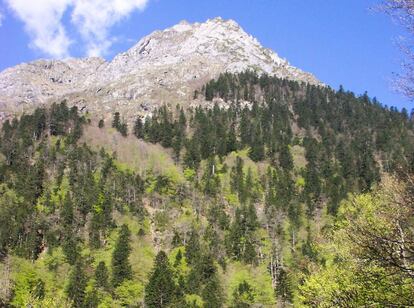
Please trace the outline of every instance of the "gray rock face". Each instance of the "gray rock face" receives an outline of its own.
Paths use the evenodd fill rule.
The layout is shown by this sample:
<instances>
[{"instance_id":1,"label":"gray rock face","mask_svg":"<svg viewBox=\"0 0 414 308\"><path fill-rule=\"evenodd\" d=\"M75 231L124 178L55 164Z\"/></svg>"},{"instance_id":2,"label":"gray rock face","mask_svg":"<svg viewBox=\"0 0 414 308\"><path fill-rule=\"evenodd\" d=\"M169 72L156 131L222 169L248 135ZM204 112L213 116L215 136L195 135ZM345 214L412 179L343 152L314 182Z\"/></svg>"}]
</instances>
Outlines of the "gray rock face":
<instances>
[{"instance_id":1,"label":"gray rock face","mask_svg":"<svg viewBox=\"0 0 414 308\"><path fill-rule=\"evenodd\" d=\"M199 88L206 82L224 72L239 72L248 69L280 77L318 85L323 85L314 76L290 65L286 60L281 58L274 52L261 46L257 40L248 34L234 21L216 18L203 23L190 24L184 21L164 31L156 31L140 40L137 44L127 51L116 56L110 63L101 58L68 59L60 60L40 60L7 69L0 73L0 112L21 112L36 106L65 98L71 104L81 104L91 110L107 113L117 110L132 116L138 113L147 113L156 106L165 103L175 104L189 102L195 89Z\"/></svg>"}]
</instances>

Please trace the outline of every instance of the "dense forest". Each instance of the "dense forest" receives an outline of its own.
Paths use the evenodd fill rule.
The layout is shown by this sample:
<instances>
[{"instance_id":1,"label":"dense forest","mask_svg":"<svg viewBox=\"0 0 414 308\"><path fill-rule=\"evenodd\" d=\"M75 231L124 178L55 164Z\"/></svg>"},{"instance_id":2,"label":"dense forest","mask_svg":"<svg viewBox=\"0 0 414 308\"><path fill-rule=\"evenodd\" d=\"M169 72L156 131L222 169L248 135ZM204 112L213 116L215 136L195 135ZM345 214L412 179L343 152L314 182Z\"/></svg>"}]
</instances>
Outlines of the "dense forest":
<instances>
[{"instance_id":1,"label":"dense forest","mask_svg":"<svg viewBox=\"0 0 414 308\"><path fill-rule=\"evenodd\" d=\"M126 122L120 113L114 111L111 123L68 106L64 101L3 123L0 139L0 306L25 307L254 307L298 306L323 307L389 306L398 307L414 305L414 176L414 136L412 116L406 111L384 106L366 94L358 96L341 88L337 91L248 72L237 74L223 74L194 93L194 99L205 103L193 108L164 105L145 118L137 117L133 123ZM134 151L147 153L132 165L122 153L138 157ZM104 142L89 142L107 136L114 142L113 147Z\"/></svg>"}]
</instances>

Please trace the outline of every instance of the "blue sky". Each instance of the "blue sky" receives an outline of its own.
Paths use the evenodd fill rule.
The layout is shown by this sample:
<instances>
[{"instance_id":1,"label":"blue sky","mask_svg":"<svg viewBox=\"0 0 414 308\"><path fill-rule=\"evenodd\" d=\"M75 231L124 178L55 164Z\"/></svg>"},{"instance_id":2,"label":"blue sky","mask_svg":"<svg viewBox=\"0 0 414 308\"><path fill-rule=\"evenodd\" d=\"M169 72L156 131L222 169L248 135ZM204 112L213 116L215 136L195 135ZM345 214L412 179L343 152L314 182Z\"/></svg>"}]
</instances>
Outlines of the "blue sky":
<instances>
[{"instance_id":1,"label":"blue sky","mask_svg":"<svg viewBox=\"0 0 414 308\"><path fill-rule=\"evenodd\" d=\"M24 62L40 58L93 55L99 54L110 60L116 53L127 50L141 37L155 30L171 26L184 19L192 22L201 21L218 16L228 19L234 19L249 33L256 37L266 47L273 49L292 64L304 70L311 72L324 82L337 89L341 83L346 88L358 94L368 91L370 96L376 96L383 104L411 109L414 105L392 89L391 81L394 73L400 72L401 55L396 44L397 37L404 32L386 15L369 10L378 4L379 0L288 0L225 0L218 1L160 0L0 0L1 25L0 30L0 70ZM121 7L112 3L124 3Z\"/></svg>"}]
</instances>

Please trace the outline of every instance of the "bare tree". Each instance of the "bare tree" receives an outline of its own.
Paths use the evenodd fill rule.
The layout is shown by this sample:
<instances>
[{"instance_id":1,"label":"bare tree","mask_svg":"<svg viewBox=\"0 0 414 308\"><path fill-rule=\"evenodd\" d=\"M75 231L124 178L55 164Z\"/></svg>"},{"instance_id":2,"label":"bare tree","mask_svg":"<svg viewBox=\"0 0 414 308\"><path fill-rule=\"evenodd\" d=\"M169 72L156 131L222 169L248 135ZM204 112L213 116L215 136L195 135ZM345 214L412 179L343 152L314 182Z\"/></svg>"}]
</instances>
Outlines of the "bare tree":
<instances>
[{"instance_id":1,"label":"bare tree","mask_svg":"<svg viewBox=\"0 0 414 308\"><path fill-rule=\"evenodd\" d=\"M407 30L407 37L401 37L399 41L399 45L403 54L405 59L402 64L403 72L402 74L397 74L397 76L395 84L397 89L410 99L414 101L414 0L385 0L379 8L391 16Z\"/></svg>"}]
</instances>

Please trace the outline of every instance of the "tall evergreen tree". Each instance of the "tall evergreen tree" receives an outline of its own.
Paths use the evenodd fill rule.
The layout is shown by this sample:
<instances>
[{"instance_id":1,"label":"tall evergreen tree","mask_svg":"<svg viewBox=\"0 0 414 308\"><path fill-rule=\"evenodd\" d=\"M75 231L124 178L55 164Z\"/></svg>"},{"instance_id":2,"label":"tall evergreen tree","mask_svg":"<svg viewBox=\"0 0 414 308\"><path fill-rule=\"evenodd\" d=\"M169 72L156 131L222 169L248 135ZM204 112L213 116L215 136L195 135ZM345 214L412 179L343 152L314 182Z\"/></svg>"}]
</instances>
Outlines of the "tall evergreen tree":
<instances>
[{"instance_id":1,"label":"tall evergreen tree","mask_svg":"<svg viewBox=\"0 0 414 308\"><path fill-rule=\"evenodd\" d=\"M112 256L112 283L114 287L119 286L124 280L128 280L132 278L132 270L131 266L129 262L129 256L131 251L130 242L130 231L127 225L123 224L120 230L119 234Z\"/></svg>"},{"instance_id":2,"label":"tall evergreen tree","mask_svg":"<svg viewBox=\"0 0 414 308\"><path fill-rule=\"evenodd\" d=\"M69 282L66 289L66 293L69 299L71 299L74 307L79 308L84 307L85 296L86 292L85 291L87 282L87 278L85 275L85 271L84 267L83 262L79 260L75 265L71 273L69 278Z\"/></svg>"},{"instance_id":3,"label":"tall evergreen tree","mask_svg":"<svg viewBox=\"0 0 414 308\"><path fill-rule=\"evenodd\" d=\"M136 122L135 120L134 128L133 132L136 137L140 139L143 139L144 137L143 123L141 117L137 117Z\"/></svg>"},{"instance_id":4,"label":"tall evergreen tree","mask_svg":"<svg viewBox=\"0 0 414 308\"><path fill-rule=\"evenodd\" d=\"M189 264L193 264L199 260L201 253L201 249L200 245L199 236L196 230L193 228L191 232L189 240L186 242L186 246L185 255L186 259Z\"/></svg>"},{"instance_id":5,"label":"tall evergreen tree","mask_svg":"<svg viewBox=\"0 0 414 308\"><path fill-rule=\"evenodd\" d=\"M170 267L168 258L164 251L160 251L157 255L155 261L155 265L153 270L151 274L147 285L145 291L145 303L147 307L152 308L161 308L170 306L174 299L176 288L175 283L173 277L173 273Z\"/></svg>"},{"instance_id":6,"label":"tall evergreen tree","mask_svg":"<svg viewBox=\"0 0 414 308\"><path fill-rule=\"evenodd\" d=\"M104 289L108 289L109 285L108 281L109 275L108 270L105 264L105 262L101 261L98 265L96 269L95 274L96 285Z\"/></svg>"},{"instance_id":7,"label":"tall evergreen tree","mask_svg":"<svg viewBox=\"0 0 414 308\"><path fill-rule=\"evenodd\" d=\"M224 300L223 289L220 284L220 282L216 274L209 279L204 288L202 292L202 296L204 303L204 307L207 308L218 308L223 307Z\"/></svg>"},{"instance_id":8,"label":"tall evergreen tree","mask_svg":"<svg viewBox=\"0 0 414 308\"><path fill-rule=\"evenodd\" d=\"M263 160L265 152L264 147L263 137L260 125L257 123L254 127L254 132L253 137L251 143L251 147L249 152L249 156L253 161L257 162Z\"/></svg>"},{"instance_id":9,"label":"tall evergreen tree","mask_svg":"<svg viewBox=\"0 0 414 308\"><path fill-rule=\"evenodd\" d=\"M113 116L112 127L118 129L119 129L121 123L120 114L119 112L115 112Z\"/></svg>"}]
</instances>

